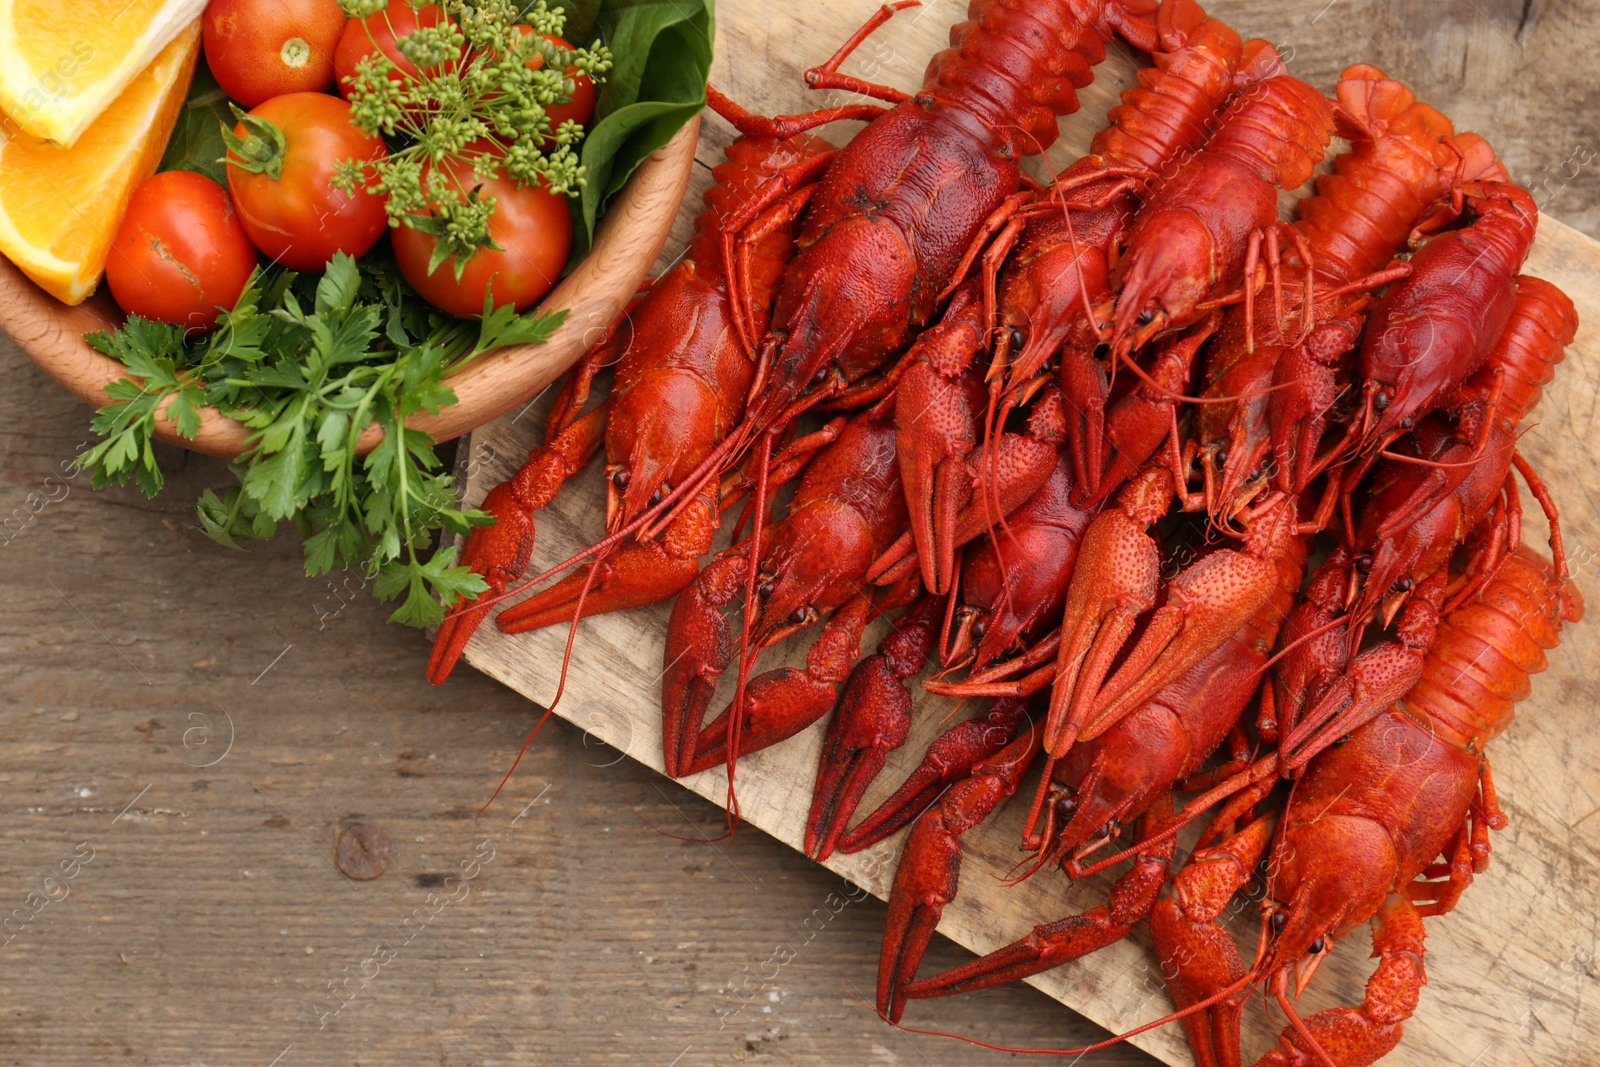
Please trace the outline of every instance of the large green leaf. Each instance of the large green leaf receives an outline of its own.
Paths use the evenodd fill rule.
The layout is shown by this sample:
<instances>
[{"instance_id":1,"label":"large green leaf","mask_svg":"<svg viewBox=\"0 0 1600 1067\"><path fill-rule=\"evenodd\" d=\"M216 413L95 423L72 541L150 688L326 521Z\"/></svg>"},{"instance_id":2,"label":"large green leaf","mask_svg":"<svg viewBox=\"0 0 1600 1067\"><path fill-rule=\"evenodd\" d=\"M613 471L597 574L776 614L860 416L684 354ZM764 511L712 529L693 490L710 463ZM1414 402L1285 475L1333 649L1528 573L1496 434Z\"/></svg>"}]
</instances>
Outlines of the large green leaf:
<instances>
[{"instance_id":1,"label":"large green leaf","mask_svg":"<svg viewBox=\"0 0 1600 1067\"><path fill-rule=\"evenodd\" d=\"M616 61L597 103L596 117L580 153L588 181L575 207L578 224L572 262L587 253L597 221L608 202L650 154L664 145L704 106L704 90L713 57L714 0L567 0L568 30L575 42L588 41L597 33L612 50Z\"/></svg>"},{"instance_id":2,"label":"large green leaf","mask_svg":"<svg viewBox=\"0 0 1600 1067\"><path fill-rule=\"evenodd\" d=\"M222 161L227 151L221 134L224 122L232 129L234 121L229 110L229 100L204 63L199 63L196 68L186 101L171 135L159 165L158 171L182 169L204 174L221 184L226 184L225 166Z\"/></svg>"}]
</instances>

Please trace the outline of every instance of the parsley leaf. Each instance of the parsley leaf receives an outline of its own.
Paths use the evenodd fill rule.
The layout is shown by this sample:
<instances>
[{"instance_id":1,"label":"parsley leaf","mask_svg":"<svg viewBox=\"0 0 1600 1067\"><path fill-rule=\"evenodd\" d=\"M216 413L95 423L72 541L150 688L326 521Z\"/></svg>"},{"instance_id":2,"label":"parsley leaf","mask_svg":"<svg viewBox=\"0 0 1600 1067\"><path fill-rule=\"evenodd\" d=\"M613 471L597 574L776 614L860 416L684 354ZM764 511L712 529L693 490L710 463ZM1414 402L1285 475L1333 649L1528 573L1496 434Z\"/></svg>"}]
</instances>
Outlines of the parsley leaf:
<instances>
[{"instance_id":1,"label":"parsley leaf","mask_svg":"<svg viewBox=\"0 0 1600 1067\"><path fill-rule=\"evenodd\" d=\"M98 487L133 480L150 496L163 486L153 447L156 420L164 409L185 438L199 433L201 406L213 406L251 428L251 449L231 466L239 484L220 492L207 489L196 505L197 526L216 542L235 549L275 536L283 522L292 519L301 532L308 576L359 565L381 599L401 601L390 620L416 626L436 625L450 606L487 590L482 578L457 562L454 548L431 551L438 530L461 533L492 521L485 512L456 508L452 477L441 466L429 435L403 426L406 419L421 411L436 412L457 399L442 378L492 347L545 342L567 313L516 313L512 308L488 308L481 320L460 320L431 310L380 255L362 261L340 254L320 276L281 271L258 272L234 309L219 313L216 332L187 343L182 329L133 316L116 332L88 335L90 346L126 365L131 375L106 387L110 403L99 409L91 426L103 439L79 459ZM365 458L356 454L356 441L372 424L383 428L383 439Z\"/></svg>"}]
</instances>

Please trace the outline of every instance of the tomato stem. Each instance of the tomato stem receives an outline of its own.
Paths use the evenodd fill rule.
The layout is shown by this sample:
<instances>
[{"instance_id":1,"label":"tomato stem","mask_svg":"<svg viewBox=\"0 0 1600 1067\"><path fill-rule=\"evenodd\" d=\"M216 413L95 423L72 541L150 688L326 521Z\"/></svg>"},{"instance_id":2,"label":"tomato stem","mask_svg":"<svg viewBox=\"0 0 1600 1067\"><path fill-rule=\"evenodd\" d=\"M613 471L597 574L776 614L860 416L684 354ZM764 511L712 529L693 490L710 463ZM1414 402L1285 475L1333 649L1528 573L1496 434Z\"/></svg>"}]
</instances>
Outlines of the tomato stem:
<instances>
[{"instance_id":1,"label":"tomato stem","mask_svg":"<svg viewBox=\"0 0 1600 1067\"><path fill-rule=\"evenodd\" d=\"M222 135L229 154L220 161L247 173L264 174L273 180L280 179L287 146L283 132L270 120L245 113L234 104L233 111L245 133L242 137L234 130L223 126Z\"/></svg>"}]
</instances>

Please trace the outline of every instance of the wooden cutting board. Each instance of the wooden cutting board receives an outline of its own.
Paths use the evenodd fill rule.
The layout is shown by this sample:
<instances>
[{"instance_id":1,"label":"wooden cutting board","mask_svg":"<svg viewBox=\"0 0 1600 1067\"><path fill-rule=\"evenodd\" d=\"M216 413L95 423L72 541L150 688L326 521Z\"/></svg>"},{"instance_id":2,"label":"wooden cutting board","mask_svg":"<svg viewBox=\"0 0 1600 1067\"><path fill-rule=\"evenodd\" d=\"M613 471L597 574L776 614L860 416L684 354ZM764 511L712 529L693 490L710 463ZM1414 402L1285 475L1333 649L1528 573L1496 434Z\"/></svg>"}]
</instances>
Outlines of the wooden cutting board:
<instances>
[{"instance_id":1,"label":"wooden cutting board","mask_svg":"<svg viewBox=\"0 0 1600 1067\"><path fill-rule=\"evenodd\" d=\"M1428 986L1395 1061L1490 1066L1572 1062L1577 1050L1600 1046L1600 1013L1579 1011L1583 995L1593 981L1600 899L1600 793L1600 750L1590 718L1597 696L1588 667L1600 653L1600 625L1573 628L1491 756L1510 827L1493 837L1494 859L1453 914L1429 922ZM1560 500L1577 582L1591 602L1600 600L1600 513L1591 486L1600 452L1600 244L1546 218L1526 270L1560 284L1576 301L1585 324L1523 445ZM557 714L660 771L659 680L669 604L584 621ZM717 85L757 112L790 113L847 99L841 94L807 94L800 75L876 7L863 0L777 6L757 0L724 0L719 9ZM1013 803L963 839L967 853L959 900L946 910L940 931L978 953L1024 935L1033 925L1102 904L1109 877L1074 884L1058 873L1046 873L1009 888L998 880L1016 862L1022 804ZM1029 981L1109 1030L1126 1030L1171 1008L1142 926L1126 941ZM737 791L744 819L799 849L824 727L741 762ZM912 90L962 7L951 0L901 15L865 45L844 69ZM472 505L513 472L542 437L548 394L465 439L458 469L462 497ZM566 630L510 637L486 625L468 648L466 661L542 705L553 698ZM539 517L533 567L539 571L600 536L604 497L597 458ZM1102 67L1049 159L1058 168L1082 153L1120 91L1132 84L1133 61L1116 53ZM1364 932L1343 942L1301 1002L1302 1012L1359 1001L1371 966ZM916 726L860 809L869 810L917 763L932 736L973 709L922 693ZM710 173L732 133L722 120L707 116L696 173L663 262L681 251ZM828 867L885 897L903 834L864 854L830 858ZM1256 999L1246 1013L1246 1052L1252 1058L1271 1045L1284 1020ZM1191 1063L1179 1026L1171 1025L1132 1040L1169 1064ZM726 777L719 769L684 780L683 785L720 804L725 800ZM1240 900L1232 922L1248 956L1256 938L1254 903ZM913 1002L904 1020L909 1026L939 1026L937 1002ZM757 666L800 662L809 639L801 638ZM1537 516L1526 534L1531 543L1545 536ZM841 975L870 991L872 974ZM886 627L867 632L869 648Z\"/></svg>"}]
</instances>

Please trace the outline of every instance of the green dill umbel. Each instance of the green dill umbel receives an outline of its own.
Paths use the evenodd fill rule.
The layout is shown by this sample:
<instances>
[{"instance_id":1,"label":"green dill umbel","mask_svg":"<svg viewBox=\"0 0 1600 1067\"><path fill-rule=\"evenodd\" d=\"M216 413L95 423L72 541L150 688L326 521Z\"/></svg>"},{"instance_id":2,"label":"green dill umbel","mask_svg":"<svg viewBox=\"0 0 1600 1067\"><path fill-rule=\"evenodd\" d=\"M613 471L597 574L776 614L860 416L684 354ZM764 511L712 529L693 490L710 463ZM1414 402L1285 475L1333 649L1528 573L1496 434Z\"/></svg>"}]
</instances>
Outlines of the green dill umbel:
<instances>
[{"instance_id":1,"label":"green dill umbel","mask_svg":"<svg viewBox=\"0 0 1600 1067\"><path fill-rule=\"evenodd\" d=\"M181 436L192 438L201 426L199 407L209 405L251 428L251 448L232 466L240 484L220 493L206 489L197 506L200 529L223 545L270 538L284 520L294 519L304 539L307 575L361 566L383 600L401 599L391 620L421 627L439 622L445 609L488 588L470 569L456 564L453 547L429 553L439 529L461 534L490 521L485 512L457 509L451 476L441 468L428 434L404 426L406 419L456 402L444 378L481 353L500 346L545 342L566 312L517 314L512 307L486 308L482 319L463 320L431 310L379 256L357 261L341 252L321 275L259 270L234 309L220 315L215 333L186 343L183 328L132 316L119 330L87 336L92 347L126 365L132 376L106 388L112 403L99 409L92 426L104 439L80 458L96 486L133 480L152 497L163 485L153 448L156 421L164 405ZM357 455L358 438L372 424L383 429L382 441L365 456Z\"/></svg>"},{"instance_id":2,"label":"green dill umbel","mask_svg":"<svg viewBox=\"0 0 1600 1067\"><path fill-rule=\"evenodd\" d=\"M612 65L610 50L598 43L586 48L563 49L544 38L562 34L566 15L538 0L528 7L506 0L443 0L441 24L417 29L397 40L396 48L420 73L410 76L379 50L362 59L347 85L352 121L365 132L386 137L395 150L375 164L348 162L335 181L348 193L360 185L386 198L390 225L415 228L440 238L430 271L454 257L458 278L467 258L478 248L495 248L487 227L495 202L459 181L442 162L467 163L478 183L488 181L500 170L519 185L537 184L562 196L576 192L586 181L576 152L584 130L570 119L553 128L546 108L572 100L575 70L599 82ZM387 10L385 0L339 0L347 14L359 18Z\"/></svg>"}]
</instances>

